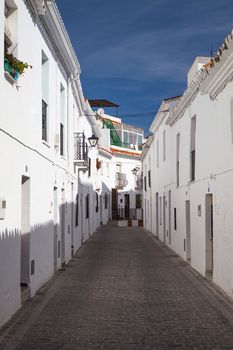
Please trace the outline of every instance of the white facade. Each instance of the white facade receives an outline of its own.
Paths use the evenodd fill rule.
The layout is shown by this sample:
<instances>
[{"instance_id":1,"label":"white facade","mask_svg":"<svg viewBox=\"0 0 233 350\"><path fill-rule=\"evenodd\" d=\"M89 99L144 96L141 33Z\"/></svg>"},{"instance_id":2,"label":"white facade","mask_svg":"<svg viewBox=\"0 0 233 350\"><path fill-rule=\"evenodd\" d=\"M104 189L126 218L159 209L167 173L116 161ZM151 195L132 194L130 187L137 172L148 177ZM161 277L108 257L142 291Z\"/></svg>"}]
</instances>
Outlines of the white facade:
<instances>
[{"instance_id":1,"label":"white facade","mask_svg":"<svg viewBox=\"0 0 233 350\"><path fill-rule=\"evenodd\" d=\"M232 59L233 55L233 43L232 34L227 37L215 58L207 63L194 77L183 96L163 101L150 129L153 134L143 152L143 168L144 174L148 179L148 171L151 170L151 187L144 191L145 215L145 227L156 235L184 259L190 262L191 266L204 275L208 276L233 298L233 241L232 237L233 225L232 217L233 197L233 160L232 156L233 146L233 85L232 81L233 73Z\"/></svg>"},{"instance_id":2,"label":"white facade","mask_svg":"<svg viewBox=\"0 0 233 350\"><path fill-rule=\"evenodd\" d=\"M100 136L95 117L84 99L79 78L80 68L57 8L54 2L45 2L45 8L39 6L44 1L0 0L0 58L4 65L0 71L1 120L0 127L0 160L1 164L0 185L0 326L20 307L22 295L26 293L31 296L61 267L63 263L68 263L72 255L80 246L96 229L100 222L99 215L93 208L95 185L94 181L95 171L88 177L88 171L75 162L74 133L81 132L85 133L86 140L93 134ZM4 54L7 50L20 60L28 62L33 67L27 69L18 79L5 67ZM94 165L96 159L97 149L90 149L88 155ZM87 211L85 199L89 193L89 218L85 215Z\"/></svg>"}]
</instances>

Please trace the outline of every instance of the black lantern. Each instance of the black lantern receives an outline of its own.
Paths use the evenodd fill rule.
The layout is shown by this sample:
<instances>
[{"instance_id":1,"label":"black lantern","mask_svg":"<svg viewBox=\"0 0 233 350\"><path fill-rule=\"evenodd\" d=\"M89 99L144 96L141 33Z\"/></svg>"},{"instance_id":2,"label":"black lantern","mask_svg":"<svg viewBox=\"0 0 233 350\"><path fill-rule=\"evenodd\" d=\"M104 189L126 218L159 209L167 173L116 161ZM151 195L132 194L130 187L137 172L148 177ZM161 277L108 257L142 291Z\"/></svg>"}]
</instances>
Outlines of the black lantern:
<instances>
[{"instance_id":1,"label":"black lantern","mask_svg":"<svg viewBox=\"0 0 233 350\"><path fill-rule=\"evenodd\" d=\"M91 148L97 147L96 146L98 142L99 138L97 137L93 134L92 136L88 138L88 140L90 144Z\"/></svg>"}]
</instances>

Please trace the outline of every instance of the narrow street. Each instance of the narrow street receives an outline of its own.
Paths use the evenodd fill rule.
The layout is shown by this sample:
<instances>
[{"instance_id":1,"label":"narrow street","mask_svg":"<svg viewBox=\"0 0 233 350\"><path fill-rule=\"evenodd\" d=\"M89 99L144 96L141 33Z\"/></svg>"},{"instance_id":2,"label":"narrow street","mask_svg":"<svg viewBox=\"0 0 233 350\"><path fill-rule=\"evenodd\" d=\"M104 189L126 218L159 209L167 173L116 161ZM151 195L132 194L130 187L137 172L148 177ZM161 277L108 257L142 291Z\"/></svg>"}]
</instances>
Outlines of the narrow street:
<instances>
[{"instance_id":1,"label":"narrow street","mask_svg":"<svg viewBox=\"0 0 233 350\"><path fill-rule=\"evenodd\" d=\"M100 228L88 242L84 244L70 263L61 271L26 304L0 332L0 349L35 350L72 350L117 349L121 350L168 349L233 349L233 304L221 293L183 262L159 241L141 228L120 228L108 225Z\"/></svg>"}]
</instances>

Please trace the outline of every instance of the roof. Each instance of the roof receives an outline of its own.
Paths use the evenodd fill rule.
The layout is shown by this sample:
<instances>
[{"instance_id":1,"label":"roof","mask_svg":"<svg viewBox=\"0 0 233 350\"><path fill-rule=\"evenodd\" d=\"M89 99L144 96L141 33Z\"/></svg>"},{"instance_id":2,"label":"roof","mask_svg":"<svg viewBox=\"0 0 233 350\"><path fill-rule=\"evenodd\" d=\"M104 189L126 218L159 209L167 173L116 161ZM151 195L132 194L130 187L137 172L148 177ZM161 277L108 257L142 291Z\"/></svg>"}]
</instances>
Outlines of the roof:
<instances>
[{"instance_id":1,"label":"roof","mask_svg":"<svg viewBox=\"0 0 233 350\"><path fill-rule=\"evenodd\" d=\"M90 106L93 107L119 107L119 105L107 100L103 99L89 99Z\"/></svg>"},{"instance_id":2,"label":"roof","mask_svg":"<svg viewBox=\"0 0 233 350\"><path fill-rule=\"evenodd\" d=\"M215 99L219 93L223 90L227 83L232 80L233 76L232 70L233 46L233 30L224 40L222 44L214 57L209 60L195 75L193 79L189 85L180 99L176 106L170 114L166 124L172 125L177 119L182 117L188 105L193 101L197 94L200 89L204 93L209 93L211 99ZM213 82L214 78L215 80L214 85Z\"/></svg>"}]
</instances>

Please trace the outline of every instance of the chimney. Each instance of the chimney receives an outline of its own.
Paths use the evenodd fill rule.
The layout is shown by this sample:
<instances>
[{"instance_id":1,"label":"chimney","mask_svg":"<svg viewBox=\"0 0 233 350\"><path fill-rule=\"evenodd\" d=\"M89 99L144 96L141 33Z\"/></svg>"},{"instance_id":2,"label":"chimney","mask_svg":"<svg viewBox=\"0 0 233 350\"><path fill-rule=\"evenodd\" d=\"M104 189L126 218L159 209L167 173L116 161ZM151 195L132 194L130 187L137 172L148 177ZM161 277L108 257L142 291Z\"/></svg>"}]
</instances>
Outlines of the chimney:
<instances>
[{"instance_id":1,"label":"chimney","mask_svg":"<svg viewBox=\"0 0 233 350\"><path fill-rule=\"evenodd\" d=\"M210 57L196 57L196 58L193 63L188 72L187 77L187 82L188 86L189 86L195 75L202 67L205 64L210 60Z\"/></svg>"}]
</instances>

